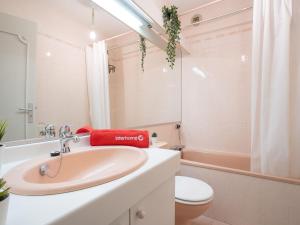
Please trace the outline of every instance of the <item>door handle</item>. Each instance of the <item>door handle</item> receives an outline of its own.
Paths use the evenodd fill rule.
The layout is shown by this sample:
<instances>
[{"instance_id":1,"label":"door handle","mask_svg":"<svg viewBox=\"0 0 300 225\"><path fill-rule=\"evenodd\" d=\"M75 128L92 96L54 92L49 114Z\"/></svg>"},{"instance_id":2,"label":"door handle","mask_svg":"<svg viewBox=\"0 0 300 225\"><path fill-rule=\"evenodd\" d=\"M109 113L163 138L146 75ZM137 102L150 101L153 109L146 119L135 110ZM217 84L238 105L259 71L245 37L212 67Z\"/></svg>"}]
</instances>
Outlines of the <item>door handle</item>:
<instances>
[{"instance_id":1,"label":"door handle","mask_svg":"<svg viewBox=\"0 0 300 225\"><path fill-rule=\"evenodd\" d=\"M18 112L21 113L26 113L27 115L27 123L33 123L33 115L34 111L33 109L33 105L32 103L28 103L28 104L27 108L24 107L18 108Z\"/></svg>"},{"instance_id":2,"label":"door handle","mask_svg":"<svg viewBox=\"0 0 300 225\"><path fill-rule=\"evenodd\" d=\"M18 111L21 112L28 113L33 111L33 109L27 108L18 108Z\"/></svg>"}]
</instances>

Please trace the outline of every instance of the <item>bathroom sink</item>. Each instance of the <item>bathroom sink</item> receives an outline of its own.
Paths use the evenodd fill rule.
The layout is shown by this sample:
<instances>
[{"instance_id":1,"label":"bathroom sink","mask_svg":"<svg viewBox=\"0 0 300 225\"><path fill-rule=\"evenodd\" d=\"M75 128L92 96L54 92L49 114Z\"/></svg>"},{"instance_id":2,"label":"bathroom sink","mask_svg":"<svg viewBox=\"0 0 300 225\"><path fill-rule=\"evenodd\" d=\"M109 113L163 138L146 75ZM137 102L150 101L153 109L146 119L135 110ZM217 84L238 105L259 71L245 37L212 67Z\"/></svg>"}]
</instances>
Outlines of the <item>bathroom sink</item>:
<instances>
[{"instance_id":1,"label":"bathroom sink","mask_svg":"<svg viewBox=\"0 0 300 225\"><path fill-rule=\"evenodd\" d=\"M134 171L143 165L147 159L147 153L143 150L131 147L119 147L106 147L92 148L88 150L68 153L61 156L38 159L28 161L12 169L4 176L12 193L22 195L42 195L55 194L79 190L106 183L122 177Z\"/></svg>"}]
</instances>

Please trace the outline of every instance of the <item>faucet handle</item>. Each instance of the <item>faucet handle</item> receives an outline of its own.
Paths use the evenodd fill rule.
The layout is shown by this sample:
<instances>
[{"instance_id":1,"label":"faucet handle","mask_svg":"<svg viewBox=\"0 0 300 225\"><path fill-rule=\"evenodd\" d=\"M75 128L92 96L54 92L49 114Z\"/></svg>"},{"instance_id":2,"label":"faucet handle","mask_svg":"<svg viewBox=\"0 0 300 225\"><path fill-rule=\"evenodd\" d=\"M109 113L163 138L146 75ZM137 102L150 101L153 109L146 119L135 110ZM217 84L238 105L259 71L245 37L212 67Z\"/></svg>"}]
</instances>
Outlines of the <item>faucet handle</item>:
<instances>
[{"instance_id":1,"label":"faucet handle","mask_svg":"<svg viewBox=\"0 0 300 225\"><path fill-rule=\"evenodd\" d=\"M73 138L73 142L76 143L80 142L80 138L76 135L74 135Z\"/></svg>"},{"instance_id":2,"label":"faucet handle","mask_svg":"<svg viewBox=\"0 0 300 225\"><path fill-rule=\"evenodd\" d=\"M47 124L41 132L40 130L40 135L43 136L45 136L47 138L54 138L56 136L55 127L55 126L51 124Z\"/></svg>"},{"instance_id":3,"label":"faucet handle","mask_svg":"<svg viewBox=\"0 0 300 225\"><path fill-rule=\"evenodd\" d=\"M55 130L55 126L52 124L48 124L45 128L46 133L51 137L55 137L56 133Z\"/></svg>"},{"instance_id":4,"label":"faucet handle","mask_svg":"<svg viewBox=\"0 0 300 225\"><path fill-rule=\"evenodd\" d=\"M70 152L69 140L70 142L71 140L75 143L79 142L80 140L80 139L77 135L73 135L71 131L70 126L66 125L65 125L61 127L60 126L59 133L61 148L61 153L66 153Z\"/></svg>"},{"instance_id":5,"label":"faucet handle","mask_svg":"<svg viewBox=\"0 0 300 225\"><path fill-rule=\"evenodd\" d=\"M59 132L59 136L60 138L64 138L72 135L71 129L69 125L64 125L60 127Z\"/></svg>"}]
</instances>

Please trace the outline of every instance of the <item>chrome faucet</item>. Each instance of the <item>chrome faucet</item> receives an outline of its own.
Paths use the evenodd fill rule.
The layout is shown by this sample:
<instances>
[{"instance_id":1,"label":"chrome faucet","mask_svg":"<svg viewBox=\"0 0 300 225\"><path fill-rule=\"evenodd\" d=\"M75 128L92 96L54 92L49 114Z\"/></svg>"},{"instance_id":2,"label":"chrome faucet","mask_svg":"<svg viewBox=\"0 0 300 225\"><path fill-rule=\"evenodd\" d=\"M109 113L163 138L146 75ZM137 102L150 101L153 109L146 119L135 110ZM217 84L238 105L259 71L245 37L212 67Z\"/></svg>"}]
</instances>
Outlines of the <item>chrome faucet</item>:
<instances>
[{"instance_id":1,"label":"chrome faucet","mask_svg":"<svg viewBox=\"0 0 300 225\"><path fill-rule=\"evenodd\" d=\"M55 126L51 124L47 124L41 132L40 130L40 135L43 136L47 137L45 138L48 139L55 138L56 134L55 130Z\"/></svg>"},{"instance_id":2,"label":"chrome faucet","mask_svg":"<svg viewBox=\"0 0 300 225\"><path fill-rule=\"evenodd\" d=\"M59 134L61 149L61 153L68 153L70 152L69 141L73 141L75 143L79 142L80 140L78 136L77 135L73 135L71 131L70 126L66 125L60 127Z\"/></svg>"}]
</instances>

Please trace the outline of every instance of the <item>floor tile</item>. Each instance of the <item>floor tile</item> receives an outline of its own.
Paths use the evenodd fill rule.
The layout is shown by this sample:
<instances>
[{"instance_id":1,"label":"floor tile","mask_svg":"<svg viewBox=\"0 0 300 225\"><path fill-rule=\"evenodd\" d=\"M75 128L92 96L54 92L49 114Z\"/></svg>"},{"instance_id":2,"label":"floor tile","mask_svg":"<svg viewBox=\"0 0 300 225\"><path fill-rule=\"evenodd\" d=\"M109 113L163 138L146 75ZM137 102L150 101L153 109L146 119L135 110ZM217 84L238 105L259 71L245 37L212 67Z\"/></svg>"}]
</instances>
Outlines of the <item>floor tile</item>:
<instances>
[{"instance_id":1,"label":"floor tile","mask_svg":"<svg viewBox=\"0 0 300 225\"><path fill-rule=\"evenodd\" d=\"M191 221L190 222L188 225L230 225L210 218L205 216L201 216Z\"/></svg>"}]
</instances>

